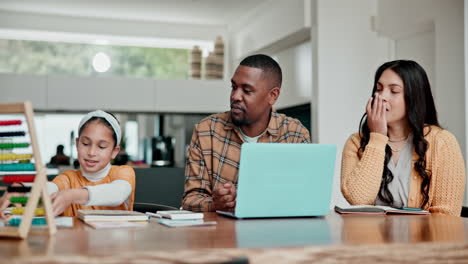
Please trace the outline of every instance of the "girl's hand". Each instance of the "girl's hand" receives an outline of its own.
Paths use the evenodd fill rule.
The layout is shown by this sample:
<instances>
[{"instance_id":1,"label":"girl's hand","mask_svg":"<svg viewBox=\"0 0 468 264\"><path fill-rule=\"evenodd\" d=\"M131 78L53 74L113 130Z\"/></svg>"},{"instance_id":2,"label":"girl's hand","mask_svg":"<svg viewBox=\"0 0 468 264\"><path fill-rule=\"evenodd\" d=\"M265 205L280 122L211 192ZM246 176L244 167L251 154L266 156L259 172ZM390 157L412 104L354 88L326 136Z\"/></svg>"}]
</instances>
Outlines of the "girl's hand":
<instances>
[{"instance_id":1,"label":"girl's hand","mask_svg":"<svg viewBox=\"0 0 468 264\"><path fill-rule=\"evenodd\" d=\"M73 197L73 193L71 193L69 188L69 190L64 190L56 192L51 195L53 213L55 217L59 215L72 204Z\"/></svg>"},{"instance_id":2,"label":"girl's hand","mask_svg":"<svg viewBox=\"0 0 468 264\"><path fill-rule=\"evenodd\" d=\"M53 193L51 196L53 212L54 216L57 216L61 214L72 204L85 204L88 200L88 189L67 189L63 190Z\"/></svg>"},{"instance_id":3,"label":"girl's hand","mask_svg":"<svg viewBox=\"0 0 468 264\"><path fill-rule=\"evenodd\" d=\"M375 132L387 136L387 132L388 128L387 129L386 110L386 103L383 99L382 96L376 93L374 97L371 97L368 101L366 108L368 127L369 125L370 132Z\"/></svg>"},{"instance_id":4,"label":"girl's hand","mask_svg":"<svg viewBox=\"0 0 468 264\"><path fill-rule=\"evenodd\" d=\"M8 219L12 216L11 215L7 215L4 213L5 209L11 205L10 198L13 197L23 197L24 195L24 193L19 193L5 192L1 198L0 196L0 218L4 219ZM14 183L10 186L19 187L23 186L22 184L18 183ZM22 205L20 204L14 204L16 208L17 207L22 207Z\"/></svg>"},{"instance_id":5,"label":"girl's hand","mask_svg":"<svg viewBox=\"0 0 468 264\"><path fill-rule=\"evenodd\" d=\"M4 219L8 219L10 216L5 214L4 211L10 204L10 198L8 193L5 193L0 199L0 218Z\"/></svg>"}]
</instances>

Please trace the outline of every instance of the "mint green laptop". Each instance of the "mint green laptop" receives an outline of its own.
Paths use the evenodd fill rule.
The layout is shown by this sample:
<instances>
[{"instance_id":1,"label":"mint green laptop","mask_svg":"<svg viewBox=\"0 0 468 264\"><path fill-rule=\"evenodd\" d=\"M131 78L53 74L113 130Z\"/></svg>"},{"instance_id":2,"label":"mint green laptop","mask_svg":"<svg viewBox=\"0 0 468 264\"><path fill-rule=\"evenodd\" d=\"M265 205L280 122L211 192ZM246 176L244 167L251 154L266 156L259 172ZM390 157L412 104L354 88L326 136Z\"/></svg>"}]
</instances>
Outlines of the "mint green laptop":
<instances>
[{"instance_id":1,"label":"mint green laptop","mask_svg":"<svg viewBox=\"0 0 468 264\"><path fill-rule=\"evenodd\" d=\"M297 217L318 216L323 216L329 213L336 156L336 145L310 144L244 143L241 150L236 203L235 212L216 211L220 214L237 218Z\"/></svg>"}]
</instances>

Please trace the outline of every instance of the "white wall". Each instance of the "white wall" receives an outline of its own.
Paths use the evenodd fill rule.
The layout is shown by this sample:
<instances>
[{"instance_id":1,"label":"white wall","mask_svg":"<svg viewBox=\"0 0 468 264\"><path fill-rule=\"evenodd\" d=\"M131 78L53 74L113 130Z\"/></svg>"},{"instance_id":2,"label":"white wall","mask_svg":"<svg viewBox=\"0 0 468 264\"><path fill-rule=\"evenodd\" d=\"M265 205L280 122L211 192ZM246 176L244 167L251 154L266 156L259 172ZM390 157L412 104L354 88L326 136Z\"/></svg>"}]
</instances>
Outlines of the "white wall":
<instances>
[{"instance_id":1,"label":"white wall","mask_svg":"<svg viewBox=\"0 0 468 264\"><path fill-rule=\"evenodd\" d=\"M396 41L396 54L416 58L430 73L431 83L433 87L434 97L439 116L439 122L445 128L455 134L466 160L465 109L464 44L464 28L463 23L464 15L463 0L440 1L436 0L379 0L378 11L378 32ZM399 19L394 19L397 13ZM433 60L433 67L429 66ZM434 53L429 53L432 48Z\"/></svg>"},{"instance_id":2,"label":"white wall","mask_svg":"<svg viewBox=\"0 0 468 264\"><path fill-rule=\"evenodd\" d=\"M435 28L436 36L435 45L436 49L435 56L436 69L435 78L435 83L436 95L435 100L441 125L452 132L457 138L466 159L465 117L464 82L464 69L463 42L464 38L463 31L463 0L452 0L439 3L438 10L439 17L437 17Z\"/></svg>"},{"instance_id":3,"label":"white wall","mask_svg":"<svg viewBox=\"0 0 468 264\"><path fill-rule=\"evenodd\" d=\"M268 0L255 8L250 10L246 10L245 15L232 23L228 26L228 50L226 63L228 72L233 73L239 62L247 56L257 53L262 53L272 55L304 42L310 39L310 5L313 0L300 0L288 1Z\"/></svg>"},{"instance_id":4,"label":"white wall","mask_svg":"<svg viewBox=\"0 0 468 264\"><path fill-rule=\"evenodd\" d=\"M134 111L134 109L140 109L140 111L151 111L154 106L154 85L152 80L147 79L114 78L100 77L96 78L90 77L47 76L47 90L48 108L58 110L76 110L87 111L91 109L104 109L112 111Z\"/></svg>"},{"instance_id":5,"label":"white wall","mask_svg":"<svg viewBox=\"0 0 468 264\"><path fill-rule=\"evenodd\" d=\"M467 129L468 123L468 108L466 103L468 102L468 84L467 80L468 72L468 0L464 0L464 57L465 65L464 63L465 69L464 67L465 76L464 81L465 81L464 85L465 97L464 95L465 107L465 139L468 139L468 127ZM468 194L465 190L465 199L464 203L466 206L468 199ZM468 144L466 144L465 149L466 153L468 153ZM467 160L465 158L465 164L467 164Z\"/></svg>"},{"instance_id":6,"label":"white wall","mask_svg":"<svg viewBox=\"0 0 468 264\"><path fill-rule=\"evenodd\" d=\"M410 59L415 61L419 63L425 70L427 74L432 87L434 97L438 97L436 95L437 90L434 86L436 82L435 77L435 33L432 29L432 31L419 33L404 37L395 41L395 59Z\"/></svg>"},{"instance_id":7,"label":"white wall","mask_svg":"<svg viewBox=\"0 0 468 264\"><path fill-rule=\"evenodd\" d=\"M266 2L252 10L247 10L246 15L233 23L228 30L231 38L231 55L234 60L239 60L246 56L272 46L281 47L283 41L291 42L297 40L302 41L308 38L307 33L310 26L310 9L306 7L310 5L310 0L280 1L271 0ZM296 37L293 39L288 39L292 36ZM305 35L307 38L300 38Z\"/></svg>"},{"instance_id":8,"label":"white wall","mask_svg":"<svg viewBox=\"0 0 468 264\"><path fill-rule=\"evenodd\" d=\"M275 54L273 56L281 66L283 74L283 81L280 96L278 102L274 105L277 109L285 107L310 103L311 99L311 95L312 79L311 75L312 67L311 42L307 41L296 46L291 47Z\"/></svg>"},{"instance_id":9,"label":"white wall","mask_svg":"<svg viewBox=\"0 0 468 264\"><path fill-rule=\"evenodd\" d=\"M54 32L61 33L61 41L67 41L67 34L122 37L131 38L154 39L206 40L214 41L217 35L225 35L227 27L223 25L204 25L194 24L145 21L134 21L130 20L102 18L65 16L48 14L42 14L23 12L16 12L0 10L0 31L5 31L6 33L25 32L38 33L39 39L41 31L47 34Z\"/></svg>"},{"instance_id":10,"label":"white wall","mask_svg":"<svg viewBox=\"0 0 468 264\"><path fill-rule=\"evenodd\" d=\"M229 98L231 86L230 81L220 80L155 80L156 85L155 100L155 104L156 110L161 109L161 112L184 113L210 113L223 112L229 110Z\"/></svg>"},{"instance_id":11,"label":"white wall","mask_svg":"<svg viewBox=\"0 0 468 264\"><path fill-rule=\"evenodd\" d=\"M332 204L346 204L340 190L340 172L342 147L349 136L353 133L357 132L360 119L364 112L366 100L370 97L373 81L373 76L377 67L388 59L388 40L380 37L371 30L371 16L376 15L376 2L372 0L353 1L341 0L317 0L312 7L312 13L316 20L312 24L312 87L312 137L314 142L328 144L338 144L338 148Z\"/></svg>"},{"instance_id":12,"label":"white wall","mask_svg":"<svg viewBox=\"0 0 468 264\"><path fill-rule=\"evenodd\" d=\"M202 113L212 113L226 111L229 107L229 83L223 80L163 80L109 77L70 77L21 75L0 73L0 103L24 101L32 101L36 110L51 111L88 111L94 109L102 109L117 112Z\"/></svg>"},{"instance_id":13,"label":"white wall","mask_svg":"<svg viewBox=\"0 0 468 264\"><path fill-rule=\"evenodd\" d=\"M24 74L20 75L10 74L0 74L0 103L10 103L19 102L27 100L32 101L34 107L45 108L47 107L47 79L40 76L28 75Z\"/></svg>"}]
</instances>

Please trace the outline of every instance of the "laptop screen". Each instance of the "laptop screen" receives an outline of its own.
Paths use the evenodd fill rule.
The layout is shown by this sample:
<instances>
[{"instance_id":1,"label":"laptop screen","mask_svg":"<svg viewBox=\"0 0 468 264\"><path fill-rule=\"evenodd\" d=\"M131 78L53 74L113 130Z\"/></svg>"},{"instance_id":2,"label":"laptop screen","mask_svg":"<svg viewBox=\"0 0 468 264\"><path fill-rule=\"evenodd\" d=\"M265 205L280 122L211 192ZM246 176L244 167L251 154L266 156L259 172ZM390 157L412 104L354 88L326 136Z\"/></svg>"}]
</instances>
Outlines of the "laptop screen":
<instances>
[{"instance_id":1,"label":"laptop screen","mask_svg":"<svg viewBox=\"0 0 468 264\"><path fill-rule=\"evenodd\" d=\"M235 215L240 218L257 217L284 217L317 216L325 215L329 212L336 157L336 145L310 144L246 143L242 145L241 153Z\"/></svg>"}]
</instances>

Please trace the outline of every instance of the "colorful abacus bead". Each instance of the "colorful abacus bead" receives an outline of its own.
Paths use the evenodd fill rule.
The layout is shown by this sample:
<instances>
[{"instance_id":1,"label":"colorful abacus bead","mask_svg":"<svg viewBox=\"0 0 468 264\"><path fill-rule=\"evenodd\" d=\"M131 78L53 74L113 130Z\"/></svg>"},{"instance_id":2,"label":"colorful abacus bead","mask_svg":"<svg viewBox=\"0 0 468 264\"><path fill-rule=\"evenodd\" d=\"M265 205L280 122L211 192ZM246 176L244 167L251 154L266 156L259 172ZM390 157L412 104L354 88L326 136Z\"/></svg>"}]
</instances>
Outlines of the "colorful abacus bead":
<instances>
[{"instance_id":1,"label":"colorful abacus bead","mask_svg":"<svg viewBox=\"0 0 468 264\"><path fill-rule=\"evenodd\" d=\"M7 192L11 192L11 193L15 192L20 193L25 193L30 192L32 187L22 187L12 186L8 186L7 188Z\"/></svg>"},{"instance_id":2,"label":"colorful abacus bead","mask_svg":"<svg viewBox=\"0 0 468 264\"><path fill-rule=\"evenodd\" d=\"M15 163L11 164L0 164L0 171L35 171L35 167L33 163Z\"/></svg>"},{"instance_id":3,"label":"colorful abacus bead","mask_svg":"<svg viewBox=\"0 0 468 264\"><path fill-rule=\"evenodd\" d=\"M8 149L21 148L25 148L29 147L30 144L28 143L0 143L0 149Z\"/></svg>"},{"instance_id":4,"label":"colorful abacus bead","mask_svg":"<svg viewBox=\"0 0 468 264\"><path fill-rule=\"evenodd\" d=\"M11 132L0 132L0 137L12 137L25 136L26 133L23 131L13 131Z\"/></svg>"},{"instance_id":5,"label":"colorful abacus bead","mask_svg":"<svg viewBox=\"0 0 468 264\"><path fill-rule=\"evenodd\" d=\"M19 215L23 215L24 213L24 208L13 208L10 210L11 214ZM34 213L35 213L36 216L42 216L46 213L45 212L43 208L37 208Z\"/></svg>"},{"instance_id":6,"label":"colorful abacus bead","mask_svg":"<svg viewBox=\"0 0 468 264\"><path fill-rule=\"evenodd\" d=\"M10 200L11 203L22 204L23 204L23 205L27 203L28 199L28 197L11 197ZM42 203L41 199L39 199L39 204Z\"/></svg>"},{"instance_id":7,"label":"colorful abacus bead","mask_svg":"<svg viewBox=\"0 0 468 264\"><path fill-rule=\"evenodd\" d=\"M32 225L37 225L35 226L42 225L46 225L47 223L45 218L33 218L32 221ZM9 225L12 226L19 226L21 223L21 218L13 218L9 220Z\"/></svg>"},{"instance_id":8,"label":"colorful abacus bead","mask_svg":"<svg viewBox=\"0 0 468 264\"><path fill-rule=\"evenodd\" d=\"M0 154L0 160L21 160L30 159L32 158L32 154Z\"/></svg>"},{"instance_id":9,"label":"colorful abacus bead","mask_svg":"<svg viewBox=\"0 0 468 264\"><path fill-rule=\"evenodd\" d=\"M4 176L3 177L3 182L6 183L10 183L27 182L34 182L35 176L36 175L6 175Z\"/></svg>"},{"instance_id":10,"label":"colorful abacus bead","mask_svg":"<svg viewBox=\"0 0 468 264\"><path fill-rule=\"evenodd\" d=\"M11 203L13 203L26 204L28 200L28 197L11 197L10 200Z\"/></svg>"},{"instance_id":11,"label":"colorful abacus bead","mask_svg":"<svg viewBox=\"0 0 468 264\"><path fill-rule=\"evenodd\" d=\"M22 121L20 120L4 120L0 121L0 126L5 126L20 125L22 124Z\"/></svg>"}]
</instances>

